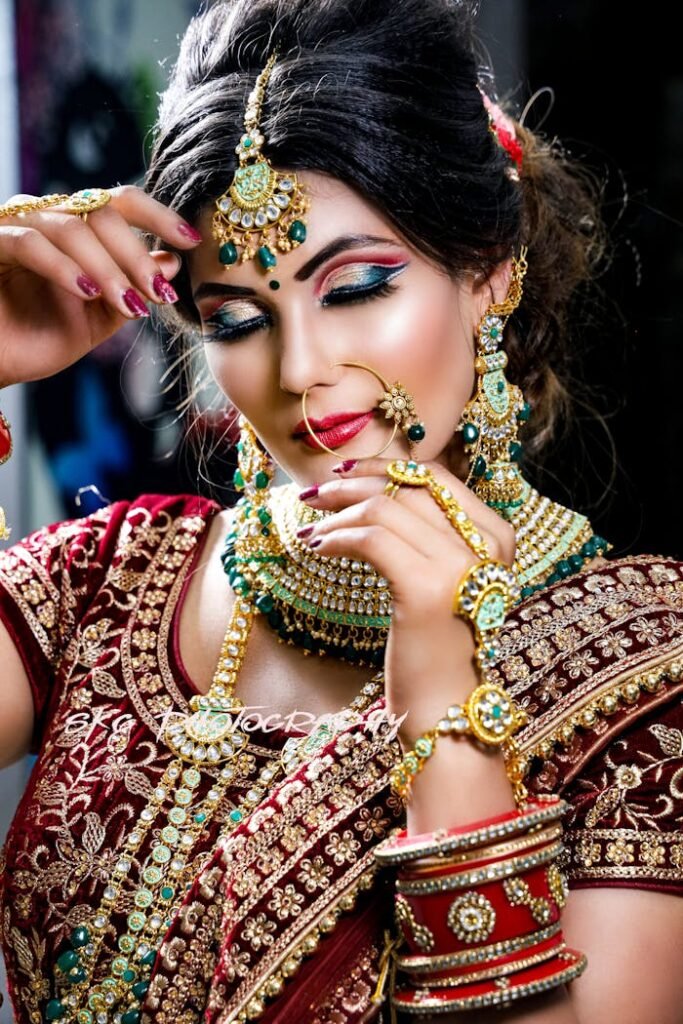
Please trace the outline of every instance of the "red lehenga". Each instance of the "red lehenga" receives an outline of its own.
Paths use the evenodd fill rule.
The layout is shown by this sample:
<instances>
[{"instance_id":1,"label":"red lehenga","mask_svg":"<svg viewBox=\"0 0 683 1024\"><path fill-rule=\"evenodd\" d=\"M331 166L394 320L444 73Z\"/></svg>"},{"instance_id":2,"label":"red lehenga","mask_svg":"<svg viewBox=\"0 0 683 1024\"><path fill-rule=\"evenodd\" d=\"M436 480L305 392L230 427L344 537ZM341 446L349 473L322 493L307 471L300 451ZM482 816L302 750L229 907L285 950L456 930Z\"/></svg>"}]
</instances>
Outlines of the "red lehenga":
<instances>
[{"instance_id":1,"label":"red lehenga","mask_svg":"<svg viewBox=\"0 0 683 1024\"><path fill-rule=\"evenodd\" d=\"M178 647L178 614L189 576L217 505L194 496L147 496L107 507L84 519L46 527L0 554L0 614L15 640L31 680L36 709L35 765L3 850L0 880L0 931L17 1023L43 1024L45 1004L54 996L53 967L71 930L91 918L123 843L172 756L160 737L160 726L169 711L185 709L196 691L181 662ZM191 852L184 899L163 936L141 1020L183 1024L255 1019L280 1024L356 1024L380 1019L381 1009L372 1003L385 929L392 928L392 876L376 869L373 849L391 830L404 824L404 809L388 787L388 772L400 753L385 724L375 727L382 698L282 780L236 828L224 831L228 814L249 780L238 780ZM530 761L530 789L561 792L570 804L565 865L571 887L621 885L683 894L683 565L664 556L621 558L567 580L525 601L510 615L501 638L500 677L532 717L520 739ZM284 732L252 730L248 752L256 769L283 746ZM128 892L111 918L108 957L133 905Z\"/></svg>"}]
</instances>

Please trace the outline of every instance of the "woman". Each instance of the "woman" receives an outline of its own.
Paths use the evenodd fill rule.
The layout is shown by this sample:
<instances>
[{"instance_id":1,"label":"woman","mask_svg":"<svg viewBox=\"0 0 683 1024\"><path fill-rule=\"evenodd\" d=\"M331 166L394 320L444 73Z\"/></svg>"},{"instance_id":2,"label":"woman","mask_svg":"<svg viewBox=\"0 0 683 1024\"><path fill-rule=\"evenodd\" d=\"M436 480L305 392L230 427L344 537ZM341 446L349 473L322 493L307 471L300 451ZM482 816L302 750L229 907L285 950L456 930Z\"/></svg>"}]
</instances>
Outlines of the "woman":
<instances>
[{"instance_id":1,"label":"woman","mask_svg":"<svg viewBox=\"0 0 683 1024\"><path fill-rule=\"evenodd\" d=\"M246 493L235 511L191 495L145 495L42 530L6 549L0 560L0 655L3 671L0 747L5 765L32 749L38 759L6 844L1 924L12 997L19 1021L358 1021L423 1018L563 1023L680 1021L683 857L681 814L682 569L666 557L612 558L584 516L544 499L524 480L518 430L528 452L540 452L569 399L552 365L566 339L569 300L600 254L598 220L589 183L563 157L499 111L479 77L469 12L444 0L356 3L255 0L214 5L191 24L163 104L145 192L128 187L44 200L17 196L0 210L2 383L57 373L153 303L195 357L200 345L219 388L242 416L237 485ZM295 482L275 488L273 462ZM131 227L155 239L146 248Z\"/></svg>"}]
</instances>

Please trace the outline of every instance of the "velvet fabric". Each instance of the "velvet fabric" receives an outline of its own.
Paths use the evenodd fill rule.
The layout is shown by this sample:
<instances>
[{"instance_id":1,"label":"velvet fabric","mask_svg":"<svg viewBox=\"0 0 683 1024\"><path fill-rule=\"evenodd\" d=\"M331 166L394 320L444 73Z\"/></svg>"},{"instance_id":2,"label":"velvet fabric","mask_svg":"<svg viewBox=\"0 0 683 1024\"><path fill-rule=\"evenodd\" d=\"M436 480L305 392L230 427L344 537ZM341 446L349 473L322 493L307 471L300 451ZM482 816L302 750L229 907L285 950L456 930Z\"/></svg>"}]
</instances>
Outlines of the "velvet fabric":
<instances>
[{"instance_id":1,"label":"velvet fabric","mask_svg":"<svg viewBox=\"0 0 683 1024\"><path fill-rule=\"evenodd\" d=\"M16 1021L42 1024L45 1003L55 995L54 965L72 929L92 918L118 853L172 757L161 736L167 715L185 710L196 691L179 657L178 620L187 581L218 505L197 497L144 495L77 520L48 526L0 553L0 616L17 644L30 681L36 712L33 772L4 846L0 878L0 931ZM404 808L389 788L388 775L401 753L386 724L376 725L383 697L273 787L256 809L236 826L228 818L250 778L238 779L191 852L185 895L163 937L144 1006L143 1021L224 1024L259 1008L267 1024L351 1024L379 1020L380 1008L371 1003L385 930L392 927L393 879L390 871L377 869L372 848L405 820ZM618 885L683 893L683 711L683 565L664 557L641 556L616 560L555 585L518 606L506 622L497 672L532 717L520 738L529 759L529 786L535 792L559 792L570 802L566 868L571 886ZM135 869L111 920L96 978L105 976L131 906ZM287 736L281 731L253 730L247 751L252 774L278 755ZM207 792L213 778L207 769L199 793Z\"/></svg>"}]
</instances>

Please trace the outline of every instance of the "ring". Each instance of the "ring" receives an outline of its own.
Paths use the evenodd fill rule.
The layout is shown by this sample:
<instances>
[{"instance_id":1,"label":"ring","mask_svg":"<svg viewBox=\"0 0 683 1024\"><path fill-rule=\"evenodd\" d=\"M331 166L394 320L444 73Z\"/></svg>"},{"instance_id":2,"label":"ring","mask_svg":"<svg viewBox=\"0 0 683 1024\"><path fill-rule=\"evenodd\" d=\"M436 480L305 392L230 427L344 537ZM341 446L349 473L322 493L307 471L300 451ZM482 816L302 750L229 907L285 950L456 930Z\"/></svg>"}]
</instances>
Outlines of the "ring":
<instances>
[{"instance_id":1,"label":"ring","mask_svg":"<svg viewBox=\"0 0 683 1024\"><path fill-rule=\"evenodd\" d=\"M431 470L423 465L412 461L394 460L387 465L386 470L389 481L385 488L385 494L392 497L402 485L425 487L433 499L446 515L449 522L477 557L483 560L489 557L488 545L460 504L448 489L439 483Z\"/></svg>"},{"instance_id":2,"label":"ring","mask_svg":"<svg viewBox=\"0 0 683 1024\"><path fill-rule=\"evenodd\" d=\"M85 222L89 213L101 208L111 200L112 196L110 190L97 188L79 190L71 195L55 193L0 205L0 218L14 216L22 217L28 213L35 212L59 206L63 207L63 212L80 216Z\"/></svg>"},{"instance_id":3,"label":"ring","mask_svg":"<svg viewBox=\"0 0 683 1024\"><path fill-rule=\"evenodd\" d=\"M303 393L301 399L302 405L303 419L307 429L316 442L318 446L338 458L338 452L324 444L316 435L309 423L306 408L307 395L310 388L306 388ZM391 386L379 372L359 362L340 362L333 364L333 368L337 366L347 366L361 368L367 370L380 382L386 393L391 393ZM362 458L373 458L377 457L385 451L393 441L396 435L399 424L399 420L395 419L392 433L386 444L377 452L372 455L366 456Z\"/></svg>"}]
</instances>

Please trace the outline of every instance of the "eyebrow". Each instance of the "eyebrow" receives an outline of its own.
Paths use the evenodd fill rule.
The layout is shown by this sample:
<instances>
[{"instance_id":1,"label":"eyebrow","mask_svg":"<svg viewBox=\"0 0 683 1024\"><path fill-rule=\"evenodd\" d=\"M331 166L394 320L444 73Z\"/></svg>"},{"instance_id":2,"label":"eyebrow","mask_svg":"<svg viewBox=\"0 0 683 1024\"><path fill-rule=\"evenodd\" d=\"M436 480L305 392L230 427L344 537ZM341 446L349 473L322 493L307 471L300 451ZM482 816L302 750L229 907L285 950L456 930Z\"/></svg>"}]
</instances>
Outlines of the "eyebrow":
<instances>
[{"instance_id":1,"label":"eyebrow","mask_svg":"<svg viewBox=\"0 0 683 1024\"><path fill-rule=\"evenodd\" d=\"M306 262L294 275L295 281L305 281L312 275L319 266L340 253L352 249L367 247L373 245L380 244L398 247L399 243L392 239L366 234L345 234L332 240ZM256 290L250 287L209 281L201 283L193 294L193 300L197 302L208 295L256 296Z\"/></svg>"}]
</instances>

